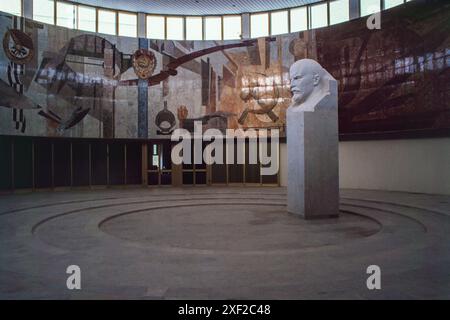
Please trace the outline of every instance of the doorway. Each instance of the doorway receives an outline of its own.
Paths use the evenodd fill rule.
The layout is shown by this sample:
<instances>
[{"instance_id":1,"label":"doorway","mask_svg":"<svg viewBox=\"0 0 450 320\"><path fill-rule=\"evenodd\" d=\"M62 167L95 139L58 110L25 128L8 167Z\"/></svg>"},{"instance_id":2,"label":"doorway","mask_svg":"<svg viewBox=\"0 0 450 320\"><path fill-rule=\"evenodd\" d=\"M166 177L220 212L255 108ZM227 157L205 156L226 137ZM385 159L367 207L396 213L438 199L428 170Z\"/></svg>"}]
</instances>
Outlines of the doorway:
<instances>
[{"instance_id":1,"label":"doorway","mask_svg":"<svg viewBox=\"0 0 450 320\"><path fill-rule=\"evenodd\" d=\"M149 143L148 148L148 168L147 172L148 178L148 185L172 185L172 172L171 151L171 147L170 143L159 142L157 143Z\"/></svg>"}]
</instances>

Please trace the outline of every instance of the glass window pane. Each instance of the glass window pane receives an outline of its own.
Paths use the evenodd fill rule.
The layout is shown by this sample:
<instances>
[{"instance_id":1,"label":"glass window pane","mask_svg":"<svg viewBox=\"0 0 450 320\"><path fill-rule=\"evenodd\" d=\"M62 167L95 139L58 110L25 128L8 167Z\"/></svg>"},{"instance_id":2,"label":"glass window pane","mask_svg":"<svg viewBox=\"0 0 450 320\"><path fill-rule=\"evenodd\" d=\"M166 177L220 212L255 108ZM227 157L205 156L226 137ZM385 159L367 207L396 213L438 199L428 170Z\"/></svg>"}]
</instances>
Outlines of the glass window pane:
<instances>
[{"instance_id":1,"label":"glass window pane","mask_svg":"<svg viewBox=\"0 0 450 320\"><path fill-rule=\"evenodd\" d=\"M52 0L34 0L33 5L33 20L35 20L41 22L50 24L54 24L54 1Z\"/></svg>"},{"instance_id":2,"label":"glass window pane","mask_svg":"<svg viewBox=\"0 0 450 320\"><path fill-rule=\"evenodd\" d=\"M205 40L221 40L222 38L222 24L221 17L206 17L205 20Z\"/></svg>"},{"instance_id":3,"label":"glass window pane","mask_svg":"<svg viewBox=\"0 0 450 320\"><path fill-rule=\"evenodd\" d=\"M310 27L313 28L318 28L323 27L328 25L328 20L327 3L320 3L322 4L314 5L310 6Z\"/></svg>"},{"instance_id":4,"label":"glass window pane","mask_svg":"<svg viewBox=\"0 0 450 320\"><path fill-rule=\"evenodd\" d=\"M75 28L75 9L76 9L75 5L63 2L57 2L56 6L57 14L56 12L57 16L56 24L63 27L70 28Z\"/></svg>"},{"instance_id":5,"label":"glass window pane","mask_svg":"<svg viewBox=\"0 0 450 320\"><path fill-rule=\"evenodd\" d=\"M1 0L0 3L0 11L8 13L19 16L21 16L22 10L22 0Z\"/></svg>"},{"instance_id":6,"label":"glass window pane","mask_svg":"<svg viewBox=\"0 0 450 320\"><path fill-rule=\"evenodd\" d=\"M290 10L290 23L291 25L290 32L297 32L307 30L307 7L305 6L306 7L301 7L293 9Z\"/></svg>"},{"instance_id":7,"label":"glass window pane","mask_svg":"<svg viewBox=\"0 0 450 320\"><path fill-rule=\"evenodd\" d=\"M224 40L228 40L239 39L241 38L242 31L242 27L241 16L224 16L223 19L223 33Z\"/></svg>"},{"instance_id":8,"label":"glass window pane","mask_svg":"<svg viewBox=\"0 0 450 320\"><path fill-rule=\"evenodd\" d=\"M380 11L381 9L381 1L379 0L363 0L365 1L360 1L360 8L361 16L364 16L372 14Z\"/></svg>"},{"instance_id":9,"label":"glass window pane","mask_svg":"<svg viewBox=\"0 0 450 320\"><path fill-rule=\"evenodd\" d=\"M251 22L250 26L251 30L251 38L255 38L268 36L269 32L269 24L268 13L263 13L259 14L252 14L250 17Z\"/></svg>"},{"instance_id":10,"label":"glass window pane","mask_svg":"<svg viewBox=\"0 0 450 320\"><path fill-rule=\"evenodd\" d=\"M148 15L146 19L147 19L146 24L146 28L147 38L154 39L164 39L165 37L165 20L164 16L158 16Z\"/></svg>"},{"instance_id":11,"label":"glass window pane","mask_svg":"<svg viewBox=\"0 0 450 320\"><path fill-rule=\"evenodd\" d=\"M203 28L202 21L203 21L202 17L186 17L186 40L202 40L203 38Z\"/></svg>"},{"instance_id":12,"label":"glass window pane","mask_svg":"<svg viewBox=\"0 0 450 320\"><path fill-rule=\"evenodd\" d=\"M276 12L272 12L271 15L271 34L273 35L284 34L289 32L288 27L288 11L278 11Z\"/></svg>"},{"instance_id":13,"label":"glass window pane","mask_svg":"<svg viewBox=\"0 0 450 320\"><path fill-rule=\"evenodd\" d=\"M96 32L96 10L94 7L82 6L78 6L78 29L86 31Z\"/></svg>"},{"instance_id":14,"label":"glass window pane","mask_svg":"<svg viewBox=\"0 0 450 320\"><path fill-rule=\"evenodd\" d=\"M107 34L111 34L115 35L116 33L116 13L115 11L107 10L103 10L99 9L98 12L98 32L101 33Z\"/></svg>"},{"instance_id":15,"label":"glass window pane","mask_svg":"<svg viewBox=\"0 0 450 320\"><path fill-rule=\"evenodd\" d=\"M402 0L385 0L384 2L384 6L386 10L387 9L397 6L401 4L403 4L404 1Z\"/></svg>"},{"instance_id":16,"label":"glass window pane","mask_svg":"<svg viewBox=\"0 0 450 320\"><path fill-rule=\"evenodd\" d=\"M329 3L330 7L330 24L336 24L344 22L349 20L349 0L337 0Z\"/></svg>"},{"instance_id":17,"label":"glass window pane","mask_svg":"<svg viewBox=\"0 0 450 320\"><path fill-rule=\"evenodd\" d=\"M118 14L119 30L119 36L137 37L137 14L119 12Z\"/></svg>"},{"instance_id":18,"label":"glass window pane","mask_svg":"<svg viewBox=\"0 0 450 320\"><path fill-rule=\"evenodd\" d=\"M184 38L184 33L183 18L181 17L167 17L167 39L176 40L183 40Z\"/></svg>"}]
</instances>

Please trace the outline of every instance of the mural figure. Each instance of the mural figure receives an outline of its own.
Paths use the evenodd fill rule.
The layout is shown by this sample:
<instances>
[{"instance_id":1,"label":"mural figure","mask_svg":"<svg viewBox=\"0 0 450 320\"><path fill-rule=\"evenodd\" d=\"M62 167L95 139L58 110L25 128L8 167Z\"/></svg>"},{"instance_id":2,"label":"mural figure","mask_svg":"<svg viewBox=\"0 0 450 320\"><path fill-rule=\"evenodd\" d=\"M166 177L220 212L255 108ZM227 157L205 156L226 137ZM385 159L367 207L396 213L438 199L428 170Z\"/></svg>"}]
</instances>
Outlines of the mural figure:
<instances>
[{"instance_id":1,"label":"mural figure","mask_svg":"<svg viewBox=\"0 0 450 320\"><path fill-rule=\"evenodd\" d=\"M170 135L173 131L174 126L175 128L176 122L175 115L170 111L168 110L167 101L164 101L164 109L159 112L158 113L155 119L155 124L159 130L157 130L157 134L162 135Z\"/></svg>"},{"instance_id":2,"label":"mural figure","mask_svg":"<svg viewBox=\"0 0 450 320\"><path fill-rule=\"evenodd\" d=\"M55 131L60 134L65 130L73 127L86 117L88 113L94 119L102 123L102 132L100 136L112 138L114 134L114 111L116 103L115 94L118 79L132 66L131 56L121 52L109 41L97 35L86 34L71 38L57 53L48 51L43 51L43 58L37 71L34 81L47 91L47 95L53 99L48 100L47 112L42 112L38 114L49 120L51 124L58 124ZM58 113L60 117L66 119L66 122L58 123L59 119L50 115Z\"/></svg>"},{"instance_id":3,"label":"mural figure","mask_svg":"<svg viewBox=\"0 0 450 320\"><path fill-rule=\"evenodd\" d=\"M82 107L77 107L68 118L64 120L59 116L55 113L50 110L47 112L40 110L38 114L52 121L58 125L57 129L58 133L63 134L65 130L70 129L78 123L83 120L83 118L90 112L90 108L83 109Z\"/></svg>"},{"instance_id":4,"label":"mural figure","mask_svg":"<svg viewBox=\"0 0 450 320\"><path fill-rule=\"evenodd\" d=\"M229 117L236 117L236 114L231 113L227 112L219 111L195 118L188 118L188 110L186 106L180 106L177 110L177 115L179 122L179 127L187 130L191 133L194 133L194 125L197 121L202 123L202 127L203 131L212 128L219 129L224 134L226 134L227 125Z\"/></svg>"},{"instance_id":5,"label":"mural figure","mask_svg":"<svg viewBox=\"0 0 450 320\"><path fill-rule=\"evenodd\" d=\"M0 106L2 107L16 109L39 109L42 107L37 104L35 104L32 100L20 93L16 91L13 87L13 82L9 85L0 79Z\"/></svg>"}]
</instances>

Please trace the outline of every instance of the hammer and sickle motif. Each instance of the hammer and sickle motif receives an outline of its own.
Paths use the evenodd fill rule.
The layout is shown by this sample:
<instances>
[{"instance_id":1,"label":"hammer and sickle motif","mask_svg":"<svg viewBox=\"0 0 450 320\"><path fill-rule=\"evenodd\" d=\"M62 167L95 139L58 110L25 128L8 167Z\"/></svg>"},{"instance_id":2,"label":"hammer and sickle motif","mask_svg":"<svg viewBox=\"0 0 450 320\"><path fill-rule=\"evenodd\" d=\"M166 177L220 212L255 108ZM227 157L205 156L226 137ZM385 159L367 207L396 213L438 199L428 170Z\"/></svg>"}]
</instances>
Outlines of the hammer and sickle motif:
<instances>
[{"instance_id":1,"label":"hammer and sickle motif","mask_svg":"<svg viewBox=\"0 0 450 320\"><path fill-rule=\"evenodd\" d=\"M258 78L243 78L243 85L240 94L240 98L246 103L252 99L256 101L259 108L257 109L246 107L242 112L238 120L239 124L243 125L246 120L249 113L264 115L265 114L274 122L278 121L279 118L273 110L279 101L280 95L280 91L277 83L275 82L274 77L270 77L263 75Z\"/></svg>"}]
</instances>

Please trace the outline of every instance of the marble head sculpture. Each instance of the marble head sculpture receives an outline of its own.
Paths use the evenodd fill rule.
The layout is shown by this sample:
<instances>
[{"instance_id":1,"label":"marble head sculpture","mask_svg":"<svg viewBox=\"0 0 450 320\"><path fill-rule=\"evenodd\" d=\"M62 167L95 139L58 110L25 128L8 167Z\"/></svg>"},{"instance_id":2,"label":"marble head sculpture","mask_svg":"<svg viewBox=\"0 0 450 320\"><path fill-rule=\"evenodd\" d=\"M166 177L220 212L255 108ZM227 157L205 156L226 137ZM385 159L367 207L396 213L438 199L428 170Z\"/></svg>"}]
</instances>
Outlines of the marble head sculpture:
<instances>
[{"instance_id":1,"label":"marble head sculpture","mask_svg":"<svg viewBox=\"0 0 450 320\"><path fill-rule=\"evenodd\" d=\"M290 69L292 102L287 111L288 187L288 212L297 214L306 219L325 218L338 216L339 210L338 144L338 116L337 81L316 61L309 59L305 59L295 62Z\"/></svg>"},{"instance_id":2,"label":"marble head sculpture","mask_svg":"<svg viewBox=\"0 0 450 320\"><path fill-rule=\"evenodd\" d=\"M335 79L318 63L314 60L310 59L302 59L294 63L290 68L291 93L293 94L291 107L301 107L304 111L308 110L313 111L318 102L331 93L330 91L335 91L337 88Z\"/></svg>"}]
</instances>

